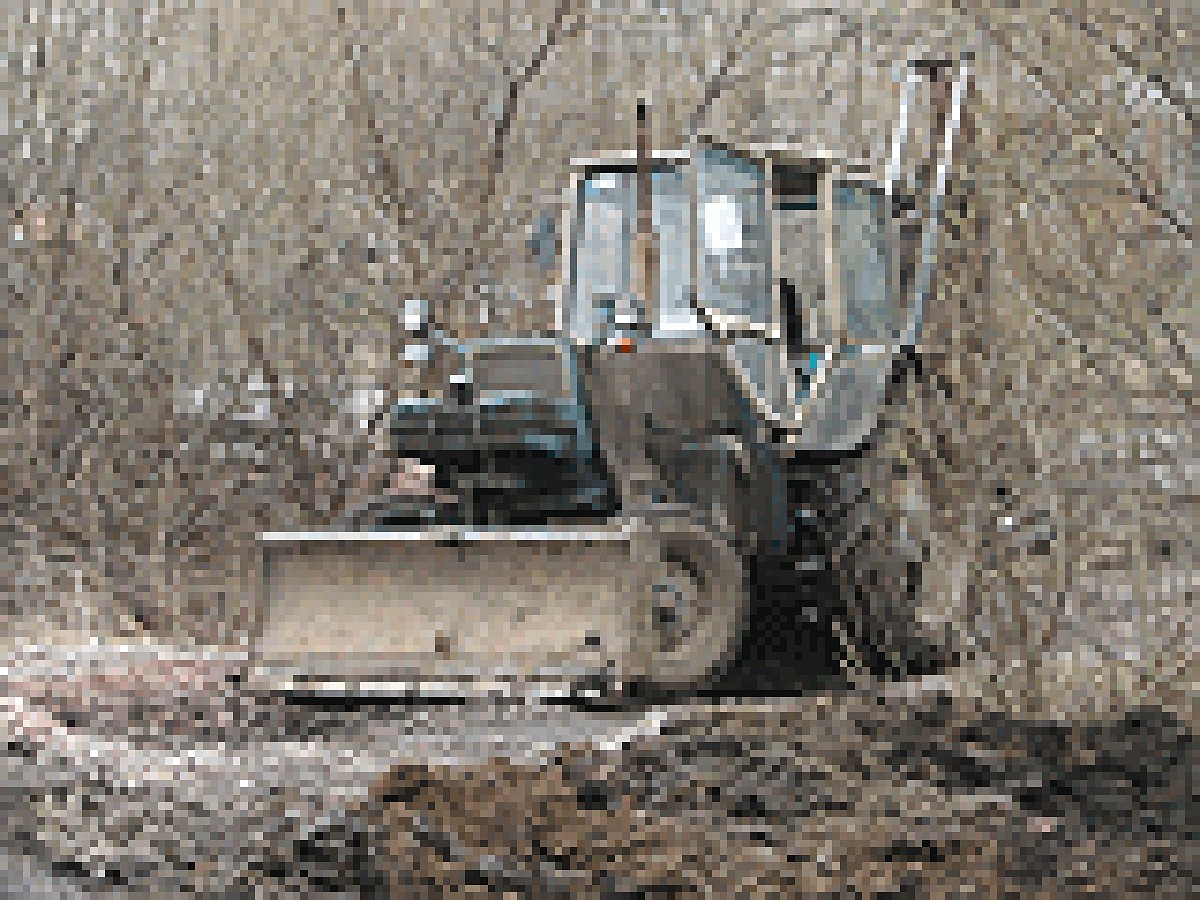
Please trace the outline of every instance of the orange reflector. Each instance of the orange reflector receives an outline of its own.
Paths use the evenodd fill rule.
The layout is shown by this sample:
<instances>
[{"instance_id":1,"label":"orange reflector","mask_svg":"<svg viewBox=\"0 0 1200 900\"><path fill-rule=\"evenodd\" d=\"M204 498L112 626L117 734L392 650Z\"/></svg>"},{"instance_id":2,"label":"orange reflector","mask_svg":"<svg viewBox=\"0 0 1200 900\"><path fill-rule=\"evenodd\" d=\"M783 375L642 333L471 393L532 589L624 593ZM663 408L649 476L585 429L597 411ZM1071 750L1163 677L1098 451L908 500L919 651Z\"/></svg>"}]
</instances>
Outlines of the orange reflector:
<instances>
[{"instance_id":1,"label":"orange reflector","mask_svg":"<svg viewBox=\"0 0 1200 900\"><path fill-rule=\"evenodd\" d=\"M634 351L634 340L629 337L622 337L617 339L616 344L617 351L623 353L629 353Z\"/></svg>"}]
</instances>

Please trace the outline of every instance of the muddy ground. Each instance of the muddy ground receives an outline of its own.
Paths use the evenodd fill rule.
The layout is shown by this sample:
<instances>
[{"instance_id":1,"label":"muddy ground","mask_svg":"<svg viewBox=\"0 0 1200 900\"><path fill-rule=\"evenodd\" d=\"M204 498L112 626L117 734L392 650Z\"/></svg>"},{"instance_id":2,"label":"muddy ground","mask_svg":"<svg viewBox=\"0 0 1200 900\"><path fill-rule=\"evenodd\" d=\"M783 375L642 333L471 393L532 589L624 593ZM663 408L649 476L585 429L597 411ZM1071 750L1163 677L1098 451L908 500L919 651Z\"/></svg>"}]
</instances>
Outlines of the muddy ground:
<instances>
[{"instance_id":1,"label":"muddy ground","mask_svg":"<svg viewBox=\"0 0 1200 900\"><path fill-rule=\"evenodd\" d=\"M798 697L718 698L602 709L503 701L337 707L258 698L194 670L156 663L154 679L107 673L88 680L5 675L0 718L8 733L0 768L0 896L218 897L507 895L540 897L737 896L1194 896L1200 873L1195 732L1163 712L1147 708L1101 722L1022 722L949 695L945 680L859 691L827 686Z\"/></svg>"},{"instance_id":2,"label":"muddy ground","mask_svg":"<svg viewBox=\"0 0 1200 900\"><path fill-rule=\"evenodd\" d=\"M982 714L970 704L935 696L885 701L846 695L678 711L661 730L609 753L577 743L534 767L497 760L481 768L400 766L378 785L375 796L383 879L395 896L436 896L470 887L473 892L533 896L771 896L908 897L1194 896L1200 884L1200 808L1197 803L1195 739L1175 719L1145 709L1118 721L1084 726L1024 723Z\"/></svg>"}]
</instances>

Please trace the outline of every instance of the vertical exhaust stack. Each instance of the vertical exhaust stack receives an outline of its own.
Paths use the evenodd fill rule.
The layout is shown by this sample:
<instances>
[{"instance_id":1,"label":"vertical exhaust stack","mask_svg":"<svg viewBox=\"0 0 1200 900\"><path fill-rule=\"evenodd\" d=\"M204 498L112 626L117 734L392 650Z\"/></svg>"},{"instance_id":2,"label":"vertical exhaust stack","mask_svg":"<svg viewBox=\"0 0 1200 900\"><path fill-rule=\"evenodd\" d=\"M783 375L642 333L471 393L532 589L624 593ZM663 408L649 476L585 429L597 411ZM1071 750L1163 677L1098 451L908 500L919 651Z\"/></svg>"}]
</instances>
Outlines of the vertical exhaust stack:
<instances>
[{"instance_id":1,"label":"vertical exhaust stack","mask_svg":"<svg viewBox=\"0 0 1200 900\"><path fill-rule=\"evenodd\" d=\"M630 315L631 331L649 330L655 319L655 307L658 291L658 253L657 240L653 230L653 165L649 144L648 104L643 98L637 102L636 179L636 193L637 211L634 241L632 290L635 306Z\"/></svg>"}]
</instances>

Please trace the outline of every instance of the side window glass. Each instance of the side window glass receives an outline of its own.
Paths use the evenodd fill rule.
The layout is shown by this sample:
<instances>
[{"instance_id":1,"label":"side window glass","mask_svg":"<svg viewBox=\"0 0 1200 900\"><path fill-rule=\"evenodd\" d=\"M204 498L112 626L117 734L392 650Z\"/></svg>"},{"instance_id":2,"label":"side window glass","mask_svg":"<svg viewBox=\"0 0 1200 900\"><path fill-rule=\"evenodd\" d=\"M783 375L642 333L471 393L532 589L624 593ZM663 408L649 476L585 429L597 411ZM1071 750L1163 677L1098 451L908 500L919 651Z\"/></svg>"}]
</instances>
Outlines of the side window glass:
<instances>
[{"instance_id":1,"label":"side window glass","mask_svg":"<svg viewBox=\"0 0 1200 900\"><path fill-rule=\"evenodd\" d=\"M761 167L715 148L706 148L696 157L698 298L702 307L714 314L735 320L742 324L766 325L770 323L770 255L769 226L765 206L765 177Z\"/></svg>"},{"instance_id":2,"label":"side window glass","mask_svg":"<svg viewBox=\"0 0 1200 900\"><path fill-rule=\"evenodd\" d=\"M634 200L632 179L624 172L590 174L580 185L579 237L575 251L575 297L573 330L586 339L601 339L612 330L615 316L630 288L630 242Z\"/></svg>"},{"instance_id":3,"label":"side window glass","mask_svg":"<svg viewBox=\"0 0 1200 900\"><path fill-rule=\"evenodd\" d=\"M847 341L855 344L886 344L892 340L891 332L896 325L889 283L890 258L885 196L876 188L863 185L841 184L835 192L835 211L840 259L841 288Z\"/></svg>"}]
</instances>

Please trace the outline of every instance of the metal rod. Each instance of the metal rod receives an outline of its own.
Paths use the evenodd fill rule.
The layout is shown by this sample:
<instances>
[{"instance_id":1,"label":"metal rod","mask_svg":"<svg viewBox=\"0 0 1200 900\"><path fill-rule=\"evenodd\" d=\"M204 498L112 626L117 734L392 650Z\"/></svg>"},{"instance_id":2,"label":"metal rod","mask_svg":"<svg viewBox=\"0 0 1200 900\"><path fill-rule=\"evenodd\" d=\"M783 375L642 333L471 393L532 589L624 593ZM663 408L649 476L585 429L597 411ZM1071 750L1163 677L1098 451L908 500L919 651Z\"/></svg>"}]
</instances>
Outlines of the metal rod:
<instances>
[{"instance_id":1,"label":"metal rod","mask_svg":"<svg viewBox=\"0 0 1200 900\"><path fill-rule=\"evenodd\" d=\"M914 346L921 323L924 306L931 282L944 203L944 196L954 159L954 146L962 116L962 107L970 77L970 68L963 64L953 85L950 100L950 109L945 121L941 149L934 176L926 221L922 236L917 277L914 285L912 311L904 339L904 345Z\"/></svg>"},{"instance_id":2,"label":"metal rod","mask_svg":"<svg viewBox=\"0 0 1200 900\"><path fill-rule=\"evenodd\" d=\"M914 101L918 73L916 67L908 65L905 70L905 81L902 91L898 122L894 133L888 168L886 191L894 196L898 187L910 125L910 109Z\"/></svg>"}]
</instances>

